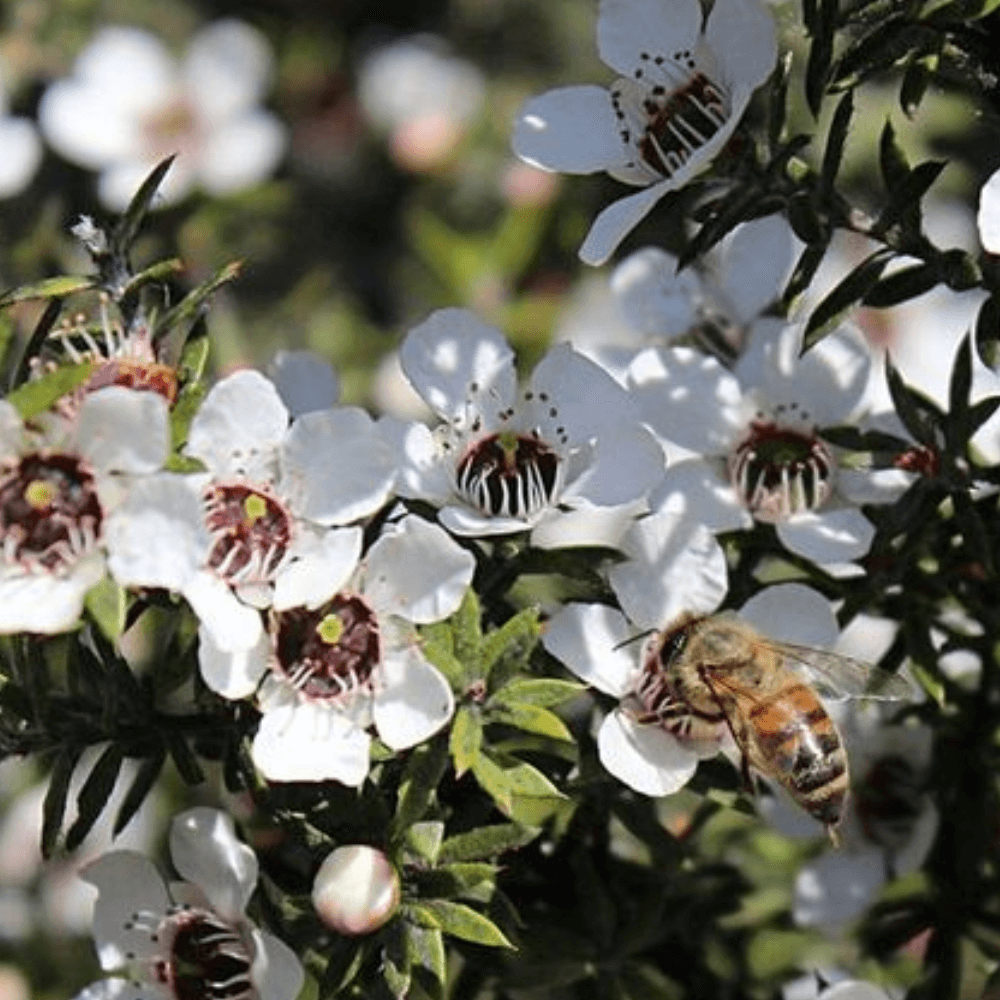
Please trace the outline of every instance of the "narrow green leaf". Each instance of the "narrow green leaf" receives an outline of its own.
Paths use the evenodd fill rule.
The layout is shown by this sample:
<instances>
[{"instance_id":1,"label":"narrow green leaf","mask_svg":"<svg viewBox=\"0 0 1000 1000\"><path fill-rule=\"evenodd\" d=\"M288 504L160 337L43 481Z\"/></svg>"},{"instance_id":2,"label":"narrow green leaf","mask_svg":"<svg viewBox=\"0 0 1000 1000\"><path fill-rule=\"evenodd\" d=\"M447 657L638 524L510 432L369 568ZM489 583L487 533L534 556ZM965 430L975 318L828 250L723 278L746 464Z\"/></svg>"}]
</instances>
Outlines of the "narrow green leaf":
<instances>
[{"instance_id":1,"label":"narrow green leaf","mask_svg":"<svg viewBox=\"0 0 1000 1000\"><path fill-rule=\"evenodd\" d=\"M913 118L917 111L926 93L932 78L931 67L929 63L932 58L935 64L937 60L935 53L935 57L911 58L904 72L900 88L899 101L901 108L908 118Z\"/></svg>"},{"instance_id":2,"label":"narrow green leaf","mask_svg":"<svg viewBox=\"0 0 1000 1000\"><path fill-rule=\"evenodd\" d=\"M17 364L13 370L7 388L9 393L27 381L31 373L32 361L41 351L48 336L59 317L62 307L62 299L54 298L47 303L40 318L25 347Z\"/></svg>"},{"instance_id":3,"label":"narrow green leaf","mask_svg":"<svg viewBox=\"0 0 1000 1000\"><path fill-rule=\"evenodd\" d=\"M467 705L460 705L454 716L449 739L449 749L454 765L456 776L460 777L473 767L479 756L482 744L483 734L482 723L478 709Z\"/></svg>"},{"instance_id":4,"label":"narrow green leaf","mask_svg":"<svg viewBox=\"0 0 1000 1000\"><path fill-rule=\"evenodd\" d=\"M981 562L986 573L990 578L994 577L994 561L992 553L994 548L991 534L970 497L964 490L957 490L952 493L954 503L956 520L961 529L966 549L972 557Z\"/></svg>"},{"instance_id":5,"label":"narrow green leaf","mask_svg":"<svg viewBox=\"0 0 1000 1000\"><path fill-rule=\"evenodd\" d=\"M919 203L923 196L935 181L947 164L947 161L926 161L913 168L905 180L891 189L888 203L879 215L873 227L873 234L883 234L905 218L911 217L911 223L916 229L919 223Z\"/></svg>"},{"instance_id":6,"label":"narrow green leaf","mask_svg":"<svg viewBox=\"0 0 1000 1000\"><path fill-rule=\"evenodd\" d=\"M421 898L432 897L451 898L463 895L486 884L492 889L497 875L497 867L492 864L480 862L464 862L453 864L441 865L433 869L421 872L414 872L413 877L418 885Z\"/></svg>"},{"instance_id":7,"label":"narrow green leaf","mask_svg":"<svg viewBox=\"0 0 1000 1000\"><path fill-rule=\"evenodd\" d=\"M972 352L969 335L965 335L962 340L956 353L952 371L949 382L949 413L952 418L958 418L968 411L972 381Z\"/></svg>"},{"instance_id":8,"label":"narrow green leaf","mask_svg":"<svg viewBox=\"0 0 1000 1000\"><path fill-rule=\"evenodd\" d=\"M490 704L505 704L516 703L546 707L558 704L576 696L586 690L586 685L573 681L568 681L552 678L531 678L512 681L494 694L490 700Z\"/></svg>"},{"instance_id":9,"label":"narrow green leaf","mask_svg":"<svg viewBox=\"0 0 1000 1000\"><path fill-rule=\"evenodd\" d=\"M468 832L449 837L442 843L438 862L445 863L493 858L502 853L524 846L536 838L541 832L539 828L527 827L517 823L506 823L480 827Z\"/></svg>"},{"instance_id":10,"label":"narrow green leaf","mask_svg":"<svg viewBox=\"0 0 1000 1000\"><path fill-rule=\"evenodd\" d=\"M842 161L844 146L853 114L853 91L848 90L838 103L829 129L821 168L820 181L822 192L828 196L835 190L835 182Z\"/></svg>"},{"instance_id":11,"label":"narrow green leaf","mask_svg":"<svg viewBox=\"0 0 1000 1000\"><path fill-rule=\"evenodd\" d=\"M855 306L858 302L876 283L892 256L892 251L886 247L875 251L839 282L815 308L809 318L803 338L802 354L812 347L836 326L848 310Z\"/></svg>"},{"instance_id":12,"label":"narrow green leaf","mask_svg":"<svg viewBox=\"0 0 1000 1000\"><path fill-rule=\"evenodd\" d=\"M57 755L53 765L43 805L43 817L41 835L41 853L43 858L48 860L54 852L64 817L69 788L73 773L82 753L82 747L70 745L62 748Z\"/></svg>"},{"instance_id":13,"label":"narrow green leaf","mask_svg":"<svg viewBox=\"0 0 1000 1000\"><path fill-rule=\"evenodd\" d=\"M134 195L110 237L110 255L125 260L150 205L176 156L170 156L159 163L146 177Z\"/></svg>"},{"instance_id":14,"label":"narrow green leaf","mask_svg":"<svg viewBox=\"0 0 1000 1000\"><path fill-rule=\"evenodd\" d=\"M864 304L876 308L885 308L918 297L936 286L940 280L940 270L936 261L918 263L904 267L879 280L863 297Z\"/></svg>"},{"instance_id":15,"label":"narrow green leaf","mask_svg":"<svg viewBox=\"0 0 1000 1000\"><path fill-rule=\"evenodd\" d=\"M487 718L489 722L506 724L521 730L562 742L573 743L574 739L564 722L556 715L547 709L540 706L508 701L494 706L489 710Z\"/></svg>"},{"instance_id":16,"label":"narrow green leaf","mask_svg":"<svg viewBox=\"0 0 1000 1000\"><path fill-rule=\"evenodd\" d=\"M510 784L507 779L506 772L486 754L480 753L472 765L471 770L481 788L493 799L500 811L506 815L510 816L513 802Z\"/></svg>"},{"instance_id":17,"label":"narrow green leaf","mask_svg":"<svg viewBox=\"0 0 1000 1000\"><path fill-rule=\"evenodd\" d=\"M419 926L436 929L460 939L487 946L511 948L515 947L503 933L490 919L467 905L449 900L422 900L408 903L402 911L407 919Z\"/></svg>"},{"instance_id":18,"label":"narrow green leaf","mask_svg":"<svg viewBox=\"0 0 1000 1000\"><path fill-rule=\"evenodd\" d=\"M184 328L196 321L211 298L219 288L237 278L243 266L241 261L233 261L219 269L216 273L193 289L173 307L165 312L157 319L153 336L154 340L158 341L172 331Z\"/></svg>"},{"instance_id":19,"label":"narrow green leaf","mask_svg":"<svg viewBox=\"0 0 1000 1000\"><path fill-rule=\"evenodd\" d=\"M65 842L67 850L72 851L76 849L90 831L108 802L124 762L124 757L121 747L115 743L111 743L105 749L94 764L77 796L77 817L67 832Z\"/></svg>"},{"instance_id":20,"label":"narrow green leaf","mask_svg":"<svg viewBox=\"0 0 1000 1000\"><path fill-rule=\"evenodd\" d=\"M480 648L482 639L481 626L481 610L478 597L471 586L466 592L458 609L449 620L453 631L455 656L464 666L467 674L472 672L473 676L480 677L485 676L481 669Z\"/></svg>"},{"instance_id":21,"label":"narrow green leaf","mask_svg":"<svg viewBox=\"0 0 1000 1000\"><path fill-rule=\"evenodd\" d=\"M403 933L411 968L417 976L423 980L421 984L426 990L431 985L426 982L426 977L419 977L419 970L424 970L429 977L442 987L447 980L447 964L442 932L438 929L422 927L399 920Z\"/></svg>"},{"instance_id":22,"label":"narrow green leaf","mask_svg":"<svg viewBox=\"0 0 1000 1000\"><path fill-rule=\"evenodd\" d=\"M385 942L382 953L381 972L390 993L397 1000L405 1000L411 989L411 956L405 944L404 935L406 926L403 921L396 921L384 934Z\"/></svg>"},{"instance_id":23,"label":"narrow green leaf","mask_svg":"<svg viewBox=\"0 0 1000 1000\"><path fill-rule=\"evenodd\" d=\"M808 194L804 192L796 192L790 199L788 205L788 220L796 236L806 244L817 244L823 242L827 239L826 225Z\"/></svg>"},{"instance_id":24,"label":"narrow green leaf","mask_svg":"<svg viewBox=\"0 0 1000 1000\"><path fill-rule=\"evenodd\" d=\"M886 362L886 373L887 383L896 413L912 437L921 444L936 448L939 443L934 432L935 421L931 419L932 415L937 416L936 407L932 410L930 401L909 388L903 381L898 371L887 357Z\"/></svg>"},{"instance_id":25,"label":"narrow green leaf","mask_svg":"<svg viewBox=\"0 0 1000 1000\"><path fill-rule=\"evenodd\" d=\"M977 316L975 331L975 340L977 352L980 358L989 368L996 370L1000 369L1000 303L996 295L992 295L983 302Z\"/></svg>"},{"instance_id":26,"label":"narrow green leaf","mask_svg":"<svg viewBox=\"0 0 1000 1000\"><path fill-rule=\"evenodd\" d=\"M15 406L24 421L30 420L49 409L55 402L87 381L95 370L95 363L89 362L63 365L38 379L24 382L6 396L6 400Z\"/></svg>"},{"instance_id":27,"label":"narrow green leaf","mask_svg":"<svg viewBox=\"0 0 1000 1000\"><path fill-rule=\"evenodd\" d=\"M911 169L906 156L896 138L896 134L891 121L887 118L880 137L879 152L880 169L886 190L890 192L908 177Z\"/></svg>"},{"instance_id":28,"label":"narrow green leaf","mask_svg":"<svg viewBox=\"0 0 1000 1000\"><path fill-rule=\"evenodd\" d=\"M142 760L130 786L121 803L114 822L113 835L116 836L124 829L141 806L154 786L162 770L166 757L166 750L162 746L155 749L153 753Z\"/></svg>"},{"instance_id":29,"label":"narrow green leaf","mask_svg":"<svg viewBox=\"0 0 1000 1000\"><path fill-rule=\"evenodd\" d=\"M163 733L171 757L179 773L185 782L190 785L201 784L204 780L204 773L194 754L181 734L171 729L166 729Z\"/></svg>"},{"instance_id":30,"label":"narrow green leaf","mask_svg":"<svg viewBox=\"0 0 1000 1000\"><path fill-rule=\"evenodd\" d=\"M526 608L506 621L501 627L488 633L482 641L480 654L483 676L489 678L493 669L501 659L513 659L519 662L526 662L528 656L538 640L540 633L537 608Z\"/></svg>"},{"instance_id":31,"label":"narrow green leaf","mask_svg":"<svg viewBox=\"0 0 1000 1000\"><path fill-rule=\"evenodd\" d=\"M829 240L829 233L822 242L807 245L800 256L785 288L782 294L781 303L785 310L789 310L797 298L810 284L825 256Z\"/></svg>"},{"instance_id":32,"label":"narrow green leaf","mask_svg":"<svg viewBox=\"0 0 1000 1000\"><path fill-rule=\"evenodd\" d=\"M62 275L44 279L29 285L12 289L0 296L0 309L18 302L37 299L61 299L95 287L95 279L93 275L87 276Z\"/></svg>"},{"instance_id":33,"label":"narrow green leaf","mask_svg":"<svg viewBox=\"0 0 1000 1000\"><path fill-rule=\"evenodd\" d=\"M178 257L159 261L132 276L121 292L121 298L134 294L147 284L161 284L173 278L184 271L184 264Z\"/></svg>"},{"instance_id":34,"label":"narrow green leaf","mask_svg":"<svg viewBox=\"0 0 1000 1000\"><path fill-rule=\"evenodd\" d=\"M391 823L390 838L394 843L402 837L409 826L423 818L435 794L448 762L447 746L443 738L437 737L410 751L398 792L396 813Z\"/></svg>"},{"instance_id":35,"label":"narrow green leaf","mask_svg":"<svg viewBox=\"0 0 1000 1000\"><path fill-rule=\"evenodd\" d=\"M437 863L438 855L444 834L444 822L436 821L422 821L411 824L405 831L405 845L408 853L416 856L421 862L433 865Z\"/></svg>"},{"instance_id":36,"label":"narrow green leaf","mask_svg":"<svg viewBox=\"0 0 1000 1000\"><path fill-rule=\"evenodd\" d=\"M784 132L787 114L787 93L793 54L789 52L780 56L776 68L772 74L768 88L767 103L767 129L769 154L773 155L779 146Z\"/></svg>"},{"instance_id":37,"label":"narrow green leaf","mask_svg":"<svg viewBox=\"0 0 1000 1000\"><path fill-rule=\"evenodd\" d=\"M461 692L470 686L476 679L472 670L455 656L453 650L452 633L448 630L448 642L443 642L438 638L428 638L426 627L422 632L423 640L421 644L421 649L428 661L438 669L444 676L453 690Z\"/></svg>"}]
</instances>

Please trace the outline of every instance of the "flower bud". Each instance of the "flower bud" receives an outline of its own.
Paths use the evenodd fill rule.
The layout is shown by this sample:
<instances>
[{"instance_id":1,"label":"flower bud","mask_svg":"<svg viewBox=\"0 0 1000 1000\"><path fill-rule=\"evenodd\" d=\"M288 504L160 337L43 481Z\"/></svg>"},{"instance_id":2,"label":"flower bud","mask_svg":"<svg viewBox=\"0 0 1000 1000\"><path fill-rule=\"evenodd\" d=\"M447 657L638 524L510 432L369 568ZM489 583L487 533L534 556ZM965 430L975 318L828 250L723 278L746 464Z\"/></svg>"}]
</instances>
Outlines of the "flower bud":
<instances>
[{"instance_id":1,"label":"flower bud","mask_svg":"<svg viewBox=\"0 0 1000 1000\"><path fill-rule=\"evenodd\" d=\"M343 935L361 935L371 933L386 923L396 911L400 898L400 875L383 852L371 846L356 844L336 848L321 864L313 883L312 900L320 919L330 928Z\"/></svg>"}]
</instances>

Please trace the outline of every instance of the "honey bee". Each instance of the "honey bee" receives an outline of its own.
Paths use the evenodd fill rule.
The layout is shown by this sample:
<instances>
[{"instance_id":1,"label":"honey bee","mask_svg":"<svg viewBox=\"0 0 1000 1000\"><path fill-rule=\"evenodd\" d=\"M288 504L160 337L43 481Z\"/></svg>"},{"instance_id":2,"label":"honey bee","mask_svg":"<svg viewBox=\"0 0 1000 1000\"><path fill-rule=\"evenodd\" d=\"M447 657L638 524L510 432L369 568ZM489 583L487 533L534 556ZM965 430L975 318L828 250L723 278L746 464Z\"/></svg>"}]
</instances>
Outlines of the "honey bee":
<instances>
[{"instance_id":1,"label":"honey bee","mask_svg":"<svg viewBox=\"0 0 1000 1000\"><path fill-rule=\"evenodd\" d=\"M762 636L748 625L725 613L709 616L686 615L658 634L645 655L642 675L635 693L642 707L640 721L655 722L676 735L691 741L717 734L723 724L729 730L742 756L742 773L746 789L753 791L750 768L779 782L800 806L823 824L835 845L838 841L836 830L849 786L848 762L842 739L815 688L832 698L904 699L911 696L909 684L901 677L831 652L781 642Z\"/></svg>"}]
</instances>

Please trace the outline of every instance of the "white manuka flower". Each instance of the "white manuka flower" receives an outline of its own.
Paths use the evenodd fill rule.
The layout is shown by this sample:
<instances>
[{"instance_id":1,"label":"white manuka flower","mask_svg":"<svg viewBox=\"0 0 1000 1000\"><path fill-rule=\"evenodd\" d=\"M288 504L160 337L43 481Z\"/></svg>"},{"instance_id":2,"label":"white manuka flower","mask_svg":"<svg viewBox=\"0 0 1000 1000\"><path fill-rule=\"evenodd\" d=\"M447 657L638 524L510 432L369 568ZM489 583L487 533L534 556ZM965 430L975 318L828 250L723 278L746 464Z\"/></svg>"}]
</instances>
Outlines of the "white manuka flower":
<instances>
[{"instance_id":1,"label":"white manuka flower","mask_svg":"<svg viewBox=\"0 0 1000 1000\"><path fill-rule=\"evenodd\" d=\"M520 112L513 135L513 149L524 160L543 169L573 173L605 171L622 182L642 186L643 190L620 199L599 214L579 252L582 260L593 265L605 262L620 242L666 192L680 188L708 166L734 133L754 91L772 70L778 57L772 15L756 0L717 0L703 27L699 0L601 0L597 34L600 56L607 65L624 75L607 90L597 86L562 87L528 101Z\"/></svg>"},{"instance_id":2,"label":"white manuka flower","mask_svg":"<svg viewBox=\"0 0 1000 1000\"><path fill-rule=\"evenodd\" d=\"M524 390L519 393L513 352L500 332L463 309L442 309L409 333L401 348L401 366L416 391L444 421L434 432L421 424L412 426L405 440L406 463L400 477L399 493L439 505L441 522L454 533L467 536L505 534L532 529L532 541L541 547L615 543L625 521L644 501L645 495L662 477L664 455L653 438L639 422L637 410L622 387L601 368L566 344L556 345L537 366Z\"/></svg>"},{"instance_id":3,"label":"white manuka flower","mask_svg":"<svg viewBox=\"0 0 1000 1000\"><path fill-rule=\"evenodd\" d=\"M201 663L207 684L229 698L260 687L258 697L263 716L252 746L253 759L266 778L277 781L337 780L346 785L360 786L369 771L370 725L392 750L402 750L424 741L446 724L454 710L454 698L446 679L422 656L413 625L441 620L456 610L472 578L475 560L441 528L411 514L389 524L360 561L361 531L353 527L335 532L345 542L327 570L333 587L302 587L300 605L275 607L270 614L268 644L255 646L248 655L216 653L212 661Z\"/></svg>"},{"instance_id":4,"label":"white manuka flower","mask_svg":"<svg viewBox=\"0 0 1000 1000\"><path fill-rule=\"evenodd\" d=\"M977 216L977 225L982 246L989 254L1000 254L1000 170L996 170L990 177L981 189Z\"/></svg>"},{"instance_id":5,"label":"white manuka flower","mask_svg":"<svg viewBox=\"0 0 1000 1000\"><path fill-rule=\"evenodd\" d=\"M42 159L42 145L34 124L28 119L10 115L7 90L4 84L3 64L0 59L0 148L4 153L0 160L0 198L8 198L19 194L32 180Z\"/></svg>"},{"instance_id":6,"label":"white manuka flower","mask_svg":"<svg viewBox=\"0 0 1000 1000\"><path fill-rule=\"evenodd\" d=\"M619 545L629 559L612 567L608 576L624 613L607 605L574 603L564 606L548 623L542 637L545 648L588 684L621 700L620 706L605 717L598 734L598 753L606 770L644 795L658 796L675 792L691 778L701 757L713 755L719 750L723 727L703 723L692 727L693 717L681 711L670 693L659 654L673 624L685 614L708 614L716 610L727 592L726 557L711 531L679 514L663 510L636 521Z\"/></svg>"},{"instance_id":7,"label":"white manuka flower","mask_svg":"<svg viewBox=\"0 0 1000 1000\"><path fill-rule=\"evenodd\" d=\"M161 473L140 484L113 517L108 528L111 571L123 586L168 588L185 596L199 618L202 663L217 650L247 650L264 639L258 608L300 604L302 591L335 586L338 561L354 546L330 527L346 524L373 513L387 501L395 479L397 458L378 426L361 408L342 407L306 412L293 421L275 386L256 370L240 370L215 384L190 425L186 453L202 462L208 472L191 475Z\"/></svg>"},{"instance_id":8,"label":"white manuka flower","mask_svg":"<svg viewBox=\"0 0 1000 1000\"><path fill-rule=\"evenodd\" d=\"M835 935L864 912L888 881L919 870L930 851L938 829L939 814L927 791L934 732L925 724L893 724L886 721L884 708L863 702L835 714L850 759L851 787L844 816L839 828L843 849L825 853L801 868L794 883L793 918L801 926L820 927ZM779 829L785 829L780 804L771 819Z\"/></svg>"},{"instance_id":9,"label":"white manuka flower","mask_svg":"<svg viewBox=\"0 0 1000 1000\"><path fill-rule=\"evenodd\" d=\"M168 454L170 441L166 401L157 394L137 392L116 385L87 394L71 420L50 413L25 424L9 401L0 401L0 633L28 632L55 633L72 628L79 618L87 591L105 576L108 516L135 482L132 477L148 475L161 467Z\"/></svg>"},{"instance_id":10,"label":"white manuka flower","mask_svg":"<svg viewBox=\"0 0 1000 1000\"><path fill-rule=\"evenodd\" d=\"M112 978L99 981L80 992L75 1000L184 1000L225 997L235 1000L295 1000L305 977L298 958L283 941L250 923L244 912L258 880L258 863L253 851L237 839L231 818L218 810L201 807L177 815L170 828L170 849L174 866L184 881L166 883L150 859L129 849L109 852L83 868L80 875L100 892L94 908L93 932L101 966L106 971L126 969L135 979Z\"/></svg>"},{"instance_id":11,"label":"white manuka flower","mask_svg":"<svg viewBox=\"0 0 1000 1000\"><path fill-rule=\"evenodd\" d=\"M196 187L214 195L230 194L258 183L270 174L284 153L286 130L276 117L258 106L271 73L271 54L266 37L248 24L233 18L211 23L193 36L182 61L178 62L159 38L137 28L115 26L102 28L78 56L73 75L48 87L39 106L40 127L48 142L65 159L100 173L99 194L107 208L122 211L153 166L170 155L178 156L159 190L160 204L178 201Z\"/></svg>"},{"instance_id":12,"label":"white manuka flower","mask_svg":"<svg viewBox=\"0 0 1000 1000\"><path fill-rule=\"evenodd\" d=\"M750 526L753 519L775 524L783 544L817 563L835 566L846 564L866 553L875 530L856 504L896 498L910 480L899 470L854 470L839 468L833 449L819 436L818 429L844 423L857 410L871 375L871 354L861 335L848 326L838 328L800 357L801 326L791 324L757 329L753 340L731 373L714 359L690 348L651 348L638 355L629 370L629 381L647 422L670 450L670 444L687 450L688 457L671 465L649 503L681 504L717 532Z\"/></svg>"}]
</instances>

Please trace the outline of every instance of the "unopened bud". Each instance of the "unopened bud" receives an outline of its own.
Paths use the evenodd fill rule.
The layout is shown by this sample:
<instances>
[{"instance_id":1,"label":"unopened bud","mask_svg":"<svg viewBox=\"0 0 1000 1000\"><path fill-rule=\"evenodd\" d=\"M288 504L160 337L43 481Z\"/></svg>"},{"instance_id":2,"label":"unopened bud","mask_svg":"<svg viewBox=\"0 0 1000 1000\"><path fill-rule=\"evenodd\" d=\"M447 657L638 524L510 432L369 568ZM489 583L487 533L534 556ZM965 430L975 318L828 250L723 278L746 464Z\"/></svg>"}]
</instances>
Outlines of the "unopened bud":
<instances>
[{"instance_id":1,"label":"unopened bud","mask_svg":"<svg viewBox=\"0 0 1000 1000\"><path fill-rule=\"evenodd\" d=\"M371 933L386 923L396 911L400 898L400 879L397 871L383 852L371 846L358 844L338 847L322 863L313 882L312 900L319 917L327 926L343 935L361 935Z\"/></svg>"}]
</instances>

